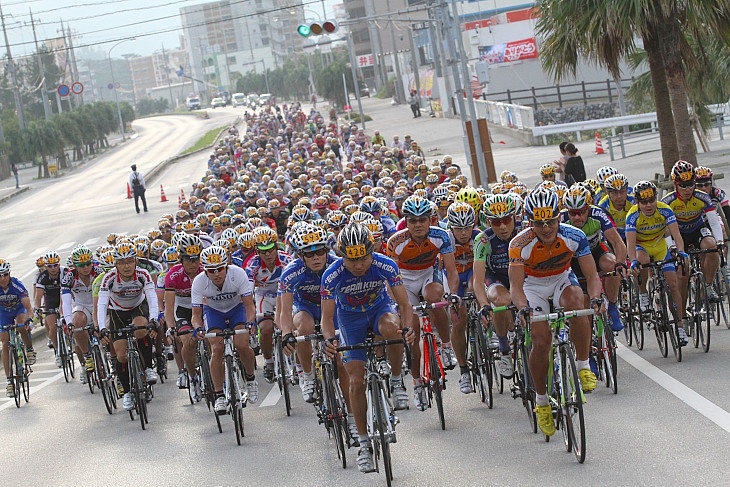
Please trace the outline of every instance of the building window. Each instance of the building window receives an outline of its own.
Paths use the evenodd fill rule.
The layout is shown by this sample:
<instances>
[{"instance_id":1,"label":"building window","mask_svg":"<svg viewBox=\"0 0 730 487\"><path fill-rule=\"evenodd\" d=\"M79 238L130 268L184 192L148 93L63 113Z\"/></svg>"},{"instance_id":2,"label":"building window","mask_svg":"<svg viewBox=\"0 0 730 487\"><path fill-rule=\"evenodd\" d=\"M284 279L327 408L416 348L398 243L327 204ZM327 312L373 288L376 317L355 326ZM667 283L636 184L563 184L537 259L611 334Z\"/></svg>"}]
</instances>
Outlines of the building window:
<instances>
[{"instance_id":1,"label":"building window","mask_svg":"<svg viewBox=\"0 0 730 487\"><path fill-rule=\"evenodd\" d=\"M229 56L227 59L227 65L236 64L236 57L234 56Z\"/></svg>"}]
</instances>

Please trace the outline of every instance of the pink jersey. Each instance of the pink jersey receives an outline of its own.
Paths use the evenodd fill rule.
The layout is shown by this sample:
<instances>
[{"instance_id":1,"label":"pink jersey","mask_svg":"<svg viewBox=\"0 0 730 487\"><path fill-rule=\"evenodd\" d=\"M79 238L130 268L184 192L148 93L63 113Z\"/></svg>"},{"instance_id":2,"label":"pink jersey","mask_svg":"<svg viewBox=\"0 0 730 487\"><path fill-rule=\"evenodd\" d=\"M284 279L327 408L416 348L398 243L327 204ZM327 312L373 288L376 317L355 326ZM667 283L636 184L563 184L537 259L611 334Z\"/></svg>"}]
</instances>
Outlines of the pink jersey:
<instances>
[{"instance_id":1,"label":"pink jersey","mask_svg":"<svg viewBox=\"0 0 730 487\"><path fill-rule=\"evenodd\" d=\"M183 264L175 264L168 272L165 277L165 291L175 291L175 307L192 308L191 298L192 281L184 269ZM198 274L204 270L200 265L198 272Z\"/></svg>"}]
</instances>

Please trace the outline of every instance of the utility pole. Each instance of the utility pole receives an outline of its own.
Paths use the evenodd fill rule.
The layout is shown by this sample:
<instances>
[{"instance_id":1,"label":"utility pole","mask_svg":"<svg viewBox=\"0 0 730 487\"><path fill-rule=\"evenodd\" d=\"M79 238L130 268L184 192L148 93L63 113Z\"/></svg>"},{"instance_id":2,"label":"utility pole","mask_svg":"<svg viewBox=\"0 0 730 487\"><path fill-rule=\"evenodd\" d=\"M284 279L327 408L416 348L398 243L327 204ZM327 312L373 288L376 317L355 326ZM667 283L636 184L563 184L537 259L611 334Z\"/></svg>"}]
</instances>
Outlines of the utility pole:
<instances>
[{"instance_id":1,"label":"utility pole","mask_svg":"<svg viewBox=\"0 0 730 487\"><path fill-rule=\"evenodd\" d=\"M164 43L162 43L162 51L164 63L165 74L167 81L169 91L170 99L170 103L171 111L175 111L175 101L172 90L170 80L170 76L169 61L164 47Z\"/></svg>"},{"instance_id":2,"label":"utility pole","mask_svg":"<svg viewBox=\"0 0 730 487\"><path fill-rule=\"evenodd\" d=\"M376 90L383 86L387 86L388 81L387 76L387 70L381 56L381 45L380 32L376 24L372 21L368 20L367 22L371 45L373 50L373 56L375 60L374 66L376 75L376 81L380 81L380 85L376 84ZM375 10L373 0L364 0L366 16L375 16Z\"/></svg>"},{"instance_id":3,"label":"utility pole","mask_svg":"<svg viewBox=\"0 0 730 487\"><path fill-rule=\"evenodd\" d=\"M364 129L366 128L365 123L365 118L362 106L360 90L359 85L359 81L357 77L355 57L354 50L354 45L352 41L352 36L348 34L347 37L349 57L350 59L351 70L353 81L356 96L362 127ZM343 75L343 81L344 79L344 73Z\"/></svg>"},{"instance_id":4,"label":"utility pole","mask_svg":"<svg viewBox=\"0 0 730 487\"><path fill-rule=\"evenodd\" d=\"M12 58L12 56L6 29L4 17L1 5L0 7L0 22L2 25L3 32L7 50L7 59L8 71L10 72L13 89L14 98L15 102L19 126L22 130L26 128L24 113L17 80L17 68Z\"/></svg>"},{"instance_id":5,"label":"utility pole","mask_svg":"<svg viewBox=\"0 0 730 487\"><path fill-rule=\"evenodd\" d=\"M446 107L445 115L451 117L454 113L450 97L451 91L449 88L449 83L445 68L443 64L443 55L441 52L441 47L442 43L439 26L439 16L435 8L437 0L430 0L431 7L428 11L429 21L429 32L430 44L432 49L433 61L436 76L433 83L437 88L438 93L441 100L442 107ZM446 93L442 94L439 86L437 82L437 78L443 78L445 82Z\"/></svg>"},{"instance_id":6,"label":"utility pole","mask_svg":"<svg viewBox=\"0 0 730 487\"><path fill-rule=\"evenodd\" d=\"M414 77L415 86L420 98L421 87L420 83L419 64L413 36L414 32L412 24L409 28L409 34L410 32L409 40L410 44L412 69Z\"/></svg>"},{"instance_id":7,"label":"utility pole","mask_svg":"<svg viewBox=\"0 0 730 487\"><path fill-rule=\"evenodd\" d=\"M32 26L37 57L39 71L42 79L41 96L46 121L50 118L51 114L50 108L47 97L48 95L47 82L41 54L39 50L34 20L32 10L29 8L30 16L30 22Z\"/></svg>"},{"instance_id":8,"label":"utility pole","mask_svg":"<svg viewBox=\"0 0 730 487\"><path fill-rule=\"evenodd\" d=\"M68 25L68 42L69 50L71 61L71 70L73 78L72 82L79 82L79 77L78 68L76 63L75 52L73 47L73 43L70 25ZM83 93L77 95L77 107L84 105Z\"/></svg>"},{"instance_id":9,"label":"utility pole","mask_svg":"<svg viewBox=\"0 0 730 487\"><path fill-rule=\"evenodd\" d=\"M396 77L395 86L395 94L397 102L400 103L407 101L407 96L403 96L403 86L400 65L398 50L396 44L394 28L392 21L391 20L390 31L391 43L393 54ZM389 14L391 11L390 0L386 0L386 7Z\"/></svg>"}]
</instances>

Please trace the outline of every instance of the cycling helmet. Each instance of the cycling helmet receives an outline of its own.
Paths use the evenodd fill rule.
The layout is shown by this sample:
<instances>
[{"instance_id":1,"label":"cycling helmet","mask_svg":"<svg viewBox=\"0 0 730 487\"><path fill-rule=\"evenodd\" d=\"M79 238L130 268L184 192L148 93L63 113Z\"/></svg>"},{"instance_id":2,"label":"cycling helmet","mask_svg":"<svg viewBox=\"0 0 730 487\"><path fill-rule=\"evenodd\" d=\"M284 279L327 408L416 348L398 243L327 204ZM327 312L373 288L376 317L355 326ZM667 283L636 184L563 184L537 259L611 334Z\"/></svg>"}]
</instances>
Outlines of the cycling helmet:
<instances>
[{"instance_id":1,"label":"cycling helmet","mask_svg":"<svg viewBox=\"0 0 730 487\"><path fill-rule=\"evenodd\" d=\"M370 214L362 211L358 211L350 215L349 221L352 223L361 223L374 217Z\"/></svg>"},{"instance_id":2,"label":"cycling helmet","mask_svg":"<svg viewBox=\"0 0 730 487\"><path fill-rule=\"evenodd\" d=\"M518 178L516 174L510 171L503 175L502 180L503 183L513 183L513 184L518 182Z\"/></svg>"},{"instance_id":3,"label":"cycling helmet","mask_svg":"<svg viewBox=\"0 0 730 487\"><path fill-rule=\"evenodd\" d=\"M343 212L337 210L330 212L327 216L327 223L330 228L339 228L344 227L347 223L347 218Z\"/></svg>"},{"instance_id":4,"label":"cycling helmet","mask_svg":"<svg viewBox=\"0 0 730 487\"><path fill-rule=\"evenodd\" d=\"M429 184L437 184L440 179L440 175L431 173L426 176L426 183Z\"/></svg>"},{"instance_id":5,"label":"cycling helmet","mask_svg":"<svg viewBox=\"0 0 730 487\"><path fill-rule=\"evenodd\" d=\"M40 269L42 269L45 265L45 261L43 257L43 255L36 260L36 266Z\"/></svg>"},{"instance_id":6,"label":"cycling helmet","mask_svg":"<svg viewBox=\"0 0 730 487\"><path fill-rule=\"evenodd\" d=\"M432 196L435 200L436 199L440 197L448 197L449 195L449 191L447 187L443 186L439 186L432 191Z\"/></svg>"},{"instance_id":7,"label":"cycling helmet","mask_svg":"<svg viewBox=\"0 0 730 487\"><path fill-rule=\"evenodd\" d=\"M73 260L71 256L68 256L65 265L68 269L74 269L74 265Z\"/></svg>"},{"instance_id":8,"label":"cycling helmet","mask_svg":"<svg viewBox=\"0 0 730 487\"><path fill-rule=\"evenodd\" d=\"M415 195L410 197L405 200L402 207L402 211L404 215L417 216L430 216L432 211L430 203L427 199Z\"/></svg>"},{"instance_id":9,"label":"cycling helmet","mask_svg":"<svg viewBox=\"0 0 730 487\"><path fill-rule=\"evenodd\" d=\"M171 228L171 224L169 220L167 219L160 219L158 223L158 227L160 231ZM108 239L109 242L109 236L107 239Z\"/></svg>"},{"instance_id":10,"label":"cycling helmet","mask_svg":"<svg viewBox=\"0 0 730 487\"><path fill-rule=\"evenodd\" d=\"M271 228L267 226L262 226L253 231L253 236L255 243L256 248L259 250L267 250L273 248L276 244L278 237L276 231Z\"/></svg>"},{"instance_id":11,"label":"cycling helmet","mask_svg":"<svg viewBox=\"0 0 730 487\"><path fill-rule=\"evenodd\" d=\"M193 260L199 258L201 253L202 245L200 238L196 235L183 234L183 235L178 242L177 249L180 255Z\"/></svg>"},{"instance_id":12,"label":"cycling helmet","mask_svg":"<svg viewBox=\"0 0 730 487\"><path fill-rule=\"evenodd\" d=\"M136 245L137 252L137 256L141 258L145 258L150 248L149 244L145 241L140 241L134 245Z\"/></svg>"},{"instance_id":13,"label":"cycling helmet","mask_svg":"<svg viewBox=\"0 0 730 487\"><path fill-rule=\"evenodd\" d=\"M237 244L242 250L247 252L254 248L255 244L252 233L247 231L247 232L240 234L237 239Z\"/></svg>"},{"instance_id":14,"label":"cycling helmet","mask_svg":"<svg viewBox=\"0 0 730 487\"><path fill-rule=\"evenodd\" d=\"M213 244L213 246L223 247L226 251L226 252L230 253L232 248L231 244L229 240L221 239L217 239Z\"/></svg>"},{"instance_id":15,"label":"cycling helmet","mask_svg":"<svg viewBox=\"0 0 730 487\"><path fill-rule=\"evenodd\" d=\"M296 229L296 231L292 233L291 243L298 252L311 252L326 247L327 241L327 232L318 226L310 223L306 223Z\"/></svg>"},{"instance_id":16,"label":"cycling helmet","mask_svg":"<svg viewBox=\"0 0 730 487\"><path fill-rule=\"evenodd\" d=\"M473 227L475 224L475 214L473 208L465 202L456 202L449 207L447 217L449 227L454 228L464 228Z\"/></svg>"},{"instance_id":17,"label":"cycling helmet","mask_svg":"<svg viewBox=\"0 0 730 487\"><path fill-rule=\"evenodd\" d=\"M521 218L522 211L524 206L524 201L521 195L516 193L509 193L505 195L511 198L515 206L515 210L514 214L520 218Z\"/></svg>"},{"instance_id":18,"label":"cycling helmet","mask_svg":"<svg viewBox=\"0 0 730 487\"><path fill-rule=\"evenodd\" d=\"M539 188L530 192L525 201L525 211L529 220L549 220L557 217L559 209L559 202L557 194L553 191L545 188Z\"/></svg>"},{"instance_id":19,"label":"cycling helmet","mask_svg":"<svg viewBox=\"0 0 730 487\"><path fill-rule=\"evenodd\" d=\"M188 232L192 232L199 233L200 231L200 224L194 219L187 221L183 223L182 227L182 231L186 233Z\"/></svg>"},{"instance_id":20,"label":"cycling helmet","mask_svg":"<svg viewBox=\"0 0 730 487\"><path fill-rule=\"evenodd\" d=\"M653 182L649 181L641 181L634 186L634 195L637 201L646 201L657 197L657 189Z\"/></svg>"},{"instance_id":21,"label":"cycling helmet","mask_svg":"<svg viewBox=\"0 0 730 487\"><path fill-rule=\"evenodd\" d=\"M151 241L153 241L160 238L161 236L161 232L158 230L154 229L150 231L149 231L147 235L147 238Z\"/></svg>"},{"instance_id":22,"label":"cycling helmet","mask_svg":"<svg viewBox=\"0 0 730 487\"><path fill-rule=\"evenodd\" d=\"M371 232L366 226L360 223L349 223L342 231L339 235L337 247L338 251L345 257L351 259L355 259L363 257L370 254L374 251L374 240Z\"/></svg>"},{"instance_id":23,"label":"cycling helmet","mask_svg":"<svg viewBox=\"0 0 730 487\"><path fill-rule=\"evenodd\" d=\"M614 174L618 174L618 170L616 168L609 166L603 166L597 170L596 175L597 180L600 185L604 185L606 178Z\"/></svg>"},{"instance_id":24,"label":"cycling helmet","mask_svg":"<svg viewBox=\"0 0 730 487\"><path fill-rule=\"evenodd\" d=\"M321 228L326 232L328 229L328 225L326 220L321 218L317 219L315 219L310 222L311 223Z\"/></svg>"},{"instance_id":25,"label":"cycling helmet","mask_svg":"<svg viewBox=\"0 0 730 487\"><path fill-rule=\"evenodd\" d=\"M137 253L136 248L134 244L125 243L121 243L116 246L114 252L114 257L115 261L131 258L137 258ZM75 265L76 263L75 259L74 261Z\"/></svg>"},{"instance_id":26,"label":"cycling helmet","mask_svg":"<svg viewBox=\"0 0 730 487\"><path fill-rule=\"evenodd\" d=\"M171 241L171 246L178 248L180 242L186 234L184 233L176 233L172 236Z\"/></svg>"},{"instance_id":27,"label":"cycling helmet","mask_svg":"<svg viewBox=\"0 0 730 487\"><path fill-rule=\"evenodd\" d=\"M111 233L107 235L106 239L109 244L113 245L116 243L117 235L118 234L112 233Z\"/></svg>"},{"instance_id":28,"label":"cycling helmet","mask_svg":"<svg viewBox=\"0 0 730 487\"><path fill-rule=\"evenodd\" d=\"M71 256L75 266L77 266L80 264L91 264L93 259L92 251L85 246L82 245L75 248L72 252Z\"/></svg>"},{"instance_id":29,"label":"cycling helmet","mask_svg":"<svg viewBox=\"0 0 730 487\"><path fill-rule=\"evenodd\" d=\"M188 219L189 217L189 213L185 210L181 209L176 212L175 216L177 221L184 221Z\"/></svg>"},{"instance_id":30,"label":"cycling helmet","mask_svg":"<svg viewBox=\"0 0 730 487\"><path fill-rule=\"evenodd\" d=\"M311 211L305 206L300 204L293 207L292 212L290 218L295 221L307 221L312 219Z\"/></svg>"},{"instance_id":31,"label":"cycling helmet","mask_svg":"<svg viewBox=\"0 0 730 487\"><path fill-rule=\"evenodd\" d=\"M545 163L547 164L543 164L540 168L540 175L544 177L546 176L555 175L555 168L553 164L551 163Z\"/></svg>"},{"instance_id":32,"label":"cycling helmet","mask_svg":"<svg viewBox=\"0 0 730 487\"><path fill-rule=\"evenodd\" d=\"M114 267L115 261L114 254L114 250L108 251L102 253L99 258L100 263L103 268L107 271Z\"/></svg>"},{"instance_id":33,"label":"cycling helmet","mask_svg":"<svg viewBox=\"0 0 730 487\"><path fill-rule=\"evenodd\" d=\"M228 257L226 249L216 245L203 249L200 256L201 262L205 270L216 269L227 265Z\"/></svg>"},{"instance_id":34,"label":"cycling helmet","mask_svg":"<svg viewBox=\"0 0 730 487\"><path fill-rule=\"evenodd\" d=\"M56 251L51 250L51 251L46 252L43 257L46 266L47 265L56 265L60 264L60 257Z\"/></svg>"},{"instance_id":35,"label":"cycling helmet","mask_svg":"<svg viewBox=\"0 0 730 487\"><path fill-rule=\"evenodd\" d=\"M167 243L160 239L156 239L151 243L150 247L150 251L155 254L157 255L161 255L164 250L168 247Z\"/></svg>"},{"instance_id":36,"label":"cycling helmet","mask_svg":"<svg viewBox=\"0 0 730 487\"><path fill-rule=\"evenodd\" d=\"M565 194L562 200L566 209L582 209L590 205L592 199L589 190L579 185L573 185Z\"/></svg>"},{"instance_id":37,"label":"cycling helmet","mask_svg":"<svg viewBox=\"0 0 730 487\"><path fill-rule=\"evenodd\" d=\"M370 231L374 239L378 239L382 237L383 233L383 227L382 223L378 220L374 218L370 218L370 219L363 222L363 223Z\"/></svg>"},{"instance_id":38,"label":"cycling helmet","mask_svg":"<svg viewBox=\"0 0 730 487\"><path fill-rule=\"evenodd\" d=\"M162 255L163 261L169 266L175 265L175 264L179 263L180 259L180 255L178 251L175 247L169 247L165 249Z\"/></svg>"},{"instance_id":39,"label":"cycling helmet","mask_svg":"<svg viewBox=\"0 0 730 487\"><path fill-rule=\"evenodd\" d=\"M499 218L503 218L515 215L516 211L514 199L507 194L499 194L495 195L491 195L485 200L482 211L486 218L490 219Z\"/></svg>"},{"instance_id":40,"label":"cycling helmet","mask_svg":"<svg viewBox=\"0 0 730 487\"><path fill-rule=\"evenodd\" d=\"M232 223L231 215L223 214L219 217L220 226L230 226Z\"/></svg>"},{"instance_id":41,"label":"cycling helmet","mask_svg":"<svg viewBox=\"0 0 730 487\"><path fill-rule=\"evenodd\" d=\"M628 188L629 182L627 178L622 174L616 174L611 175L604 180L604 185L607 191L616 191Z\"/></svg>"},{"instance_id":42,"label":"cycling helmet","mask_svg":"<svg viewBox=\"0 0 730 487\"><path fill-rule=\"evenodd\" d=\"M542 181L539 185L540 188L543 188L548 189L552 191L556 191L557 187L556 183L552 181Z\"/></svg>"},{"instance_id":43,"label":"cycling helmet","mask_svg":"<svg viewBox=\"0 0 730 487\"><path fill-rule=\"evenodd\" d=\"M680 160L676 162L672 168L671 173L672 180L676 183L681 182L689 182L694 180L695 176L695 171L694 166L688 162Z\"/></svg>"},{"instance_id":44,"label":"cycling helmet","mask_svg":"<svg viewBox=\"0 0 730 487\"><path fill-rule=\"evenodd\" d=\"M601 188L597 181L593 179L588 179L583 182L584 186L585 184L591 190L592 196L593 198L601 189Z\"/></svg>"},{"instance_id":45,"label":"cycling helmet","mask_svg":"<svg viewBox=\"0 0 730 487\"><path fill-rule=\"evenodd\" d=\"M475 215L478 214L481 209L483 203L483 199L476 190L472 187L465 187L458 191L454 201L464 202L468 204L474 209Z\"/></svg>"},{"instance_id":46,"label":"cycling helmet","mask_svg":"<svg viewBox=\"0 0 730 487\"><path fill-rule=\"evenodd\" d=\"M435 202L438 208L448 208L452 203L448 197L444 196L440 196L435 198Z\"/></svg>"},{"instance_id":47,"label":"cycling helmet","mask_svg":"<svg viewBox=\"0 0 730 487\"><path fill-rule=\"evenodd\" d=\"M703 166L698 166L695 170L695 179L698 181L702 181L704 182L712 180L713 176L712 170L710 168Z\"/></svg>"},{"instance_id":48,"label":"cycling helmet","mask_svg":"<svg viewBox=\"0 0 730 487\"><path fill-rule=\"evenodd\" d=\"M246 216L250 218L253 217L257 217L258 215L258 210L255 206L251 206L251 207L246 208L245 213Z\"/></svg>"},{"instance_id":49,"label":"cycling helmet","mask_svg":"<svg viewBox=\"0 0 730 487\"><path fill-rule=\"evenodd\" d=\"M249 231L253 232L255 229L260 227L264 225L263 221L258 217L254 217L249 219L246 223L246 225Z\"/></svg>"},{"instance_id":50,"label":"cycling helmet","mask_svg":"<svg viewBox=\"0 0 730 487\"><path fill-rule=\"evenodd\" d=\"M221 239L228 240L231 245L231 246L235 246L237 241L238 236L238 232L233 228L226 228L221 234L219 238Z\"/></svg>"},{"instance_id":51,"label":"cycling helmet","mask_svg":"<svg viewBox=\"0 0 730 487\"><path fill-rule=\"evenodd\" d=\"M354 204L347 205L344 209L344 211L348 216L353 214L357 212L359 212L359 207L358 205L353 203Z\"/></svg>"},{"instance_id":52,"label":"cycling helmet","mask_svg":"<svg viewBox=\"0 0 730 487\"><path fill-rule=\"evenodd\" d=\"M2 274L9 273L11 269L10 264L7 260L0 259L0 274Z\"/></svg>"},{"instance_id":53,"label":"cycling helmet","mask_svg":"<svg viewBox=\"0 0 730 487\"><path fill-rule=\"evenodd\" d=\"M360 203L360 211L373 215L373 214L377 213L379 214L381 210L380 205L375 197L371 196L365 196Z\"/></svg>"}]
</instances>

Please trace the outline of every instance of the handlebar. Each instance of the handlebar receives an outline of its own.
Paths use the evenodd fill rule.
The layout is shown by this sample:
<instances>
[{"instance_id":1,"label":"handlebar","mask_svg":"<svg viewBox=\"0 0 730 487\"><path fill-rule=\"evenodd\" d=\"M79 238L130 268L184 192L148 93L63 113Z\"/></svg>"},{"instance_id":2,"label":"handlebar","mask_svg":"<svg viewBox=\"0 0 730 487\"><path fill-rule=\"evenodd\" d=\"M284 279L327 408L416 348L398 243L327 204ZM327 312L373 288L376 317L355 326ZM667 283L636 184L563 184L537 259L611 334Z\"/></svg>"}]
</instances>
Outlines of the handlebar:
<instances>
[{"instance_id":1,"label":"handlebar","mask_svg":"<svg viewBox=\"0 0 730 487\"><path fill-rule=\"evenodd\" d=\"M394 340L370 341L358 344L342 346L337 348L337 352L368 349L385 346L401 344L405 343L405 339L392 339Z\"/></svg>"},{"instance_id":2,"label":"handlebar","mask_svg":"<svg viewBox=\"0 0 730 487\"><path fill-rule=\"evenodd\" d=\"M430 303L426 302L422 302L415 306L411 306L414 312L422 315L430 310L450 306L452 303L448 301L442 301L440 302Z\"/></svg>"},{"instance_id":3,"label":"handlebar","mask_svg":"<svg viewBox=\"0 0 730 487\"><path fill-rule=\"evenodd\" d=\"M301 343L306 341L323 340L324 338L322 334L318 333L314 332L316 333L305 335L295 337L297 343Z\"/></svg>"},{"instance_id":4,"label":"handlebar","mask_svg":"<svg viewBox=\"0 0 730 487\"><path fill-rule=\"evenodd\" d=\"M530 322L554 321L563 318L569 318L581 316L589 316L595 314L595 310L591 309L581 309L583 310L578 310L558 312L540 315L535 315L531 318Z\"/></svg>"},{"instance_id":5,"label":"handlebar","mask_svg":"<svg viewBox=\"0 0 730 487\"><path fill-rule=\"evenodd\" d=\"M204 338L221 337L228 337L249 332L248 328L243 328L241 329L228 329L222 330L215 332L208 332L204 335Z\"/></svg>"}]
</instances>

